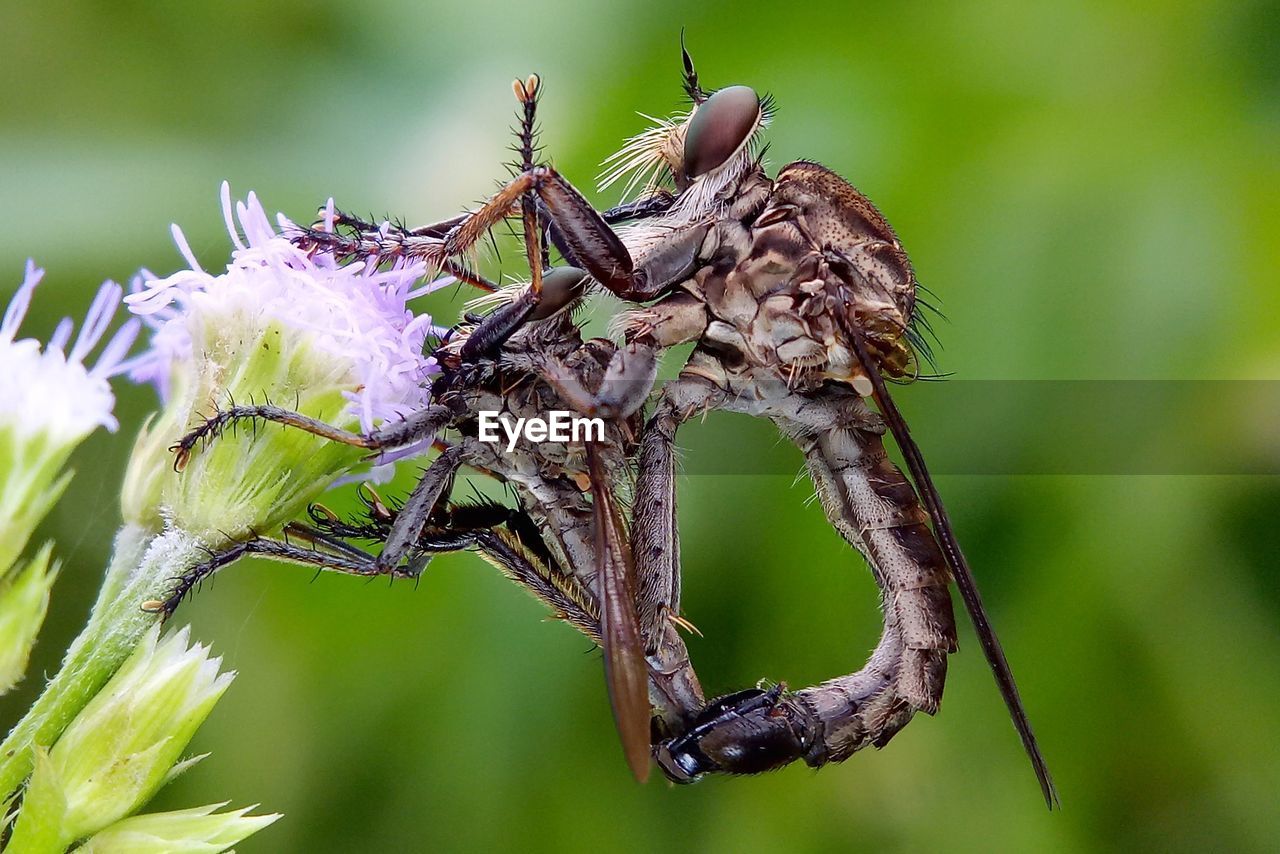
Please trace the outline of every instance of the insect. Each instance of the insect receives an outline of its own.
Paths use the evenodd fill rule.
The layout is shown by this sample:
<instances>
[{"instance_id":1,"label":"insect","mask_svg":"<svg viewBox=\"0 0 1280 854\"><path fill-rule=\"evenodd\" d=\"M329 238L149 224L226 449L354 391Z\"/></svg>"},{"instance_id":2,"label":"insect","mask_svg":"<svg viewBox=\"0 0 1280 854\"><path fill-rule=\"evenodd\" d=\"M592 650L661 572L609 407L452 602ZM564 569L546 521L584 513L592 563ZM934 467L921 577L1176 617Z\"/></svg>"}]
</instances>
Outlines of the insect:
<instances>
[{"instance_id":1,"label":"insect","mask_svg":"<svg viewBox=\"0 0 1280 854\"><path fill-rule=\"evenodd\" d=\"M849 183L818 163L797 160L769 176L758 143L772 104L744 85L705 92L688 52L681 49L689 112L640 134L612 159L611 181L630 174L655 176L639 199L600 213L553 167L535 162L528 144L517 175L473 213L420 229L362 230L342 250L363 257L417 257L447 270L494 225L519 213L532 272L531 281L471 329L458 354L464 361L510 346L526 329L578 299L593 281L631 304L615 321L622 339L592 382L569 370L547 375L558 396L579 411L626 423L651 397L659 354L679 343L695 344L677 379L661 388L632 457L638 470L627 558L622 521L612 508L600 458L588 458L602 608L601 633L614 711L633 770L647 741L648 700L639 689L641 661L661 620L640 592L632 603L628 579L660 579L659 585L678 586L679 564L673 472L677 430L690 418L714 408L768 418L799 447L830 522L866 559L881 590L886 625L880 642L861 671L800 690L750 689L673 713L653 750L667 777L683 783L710 773L757 773L802 759L812 767L843 760L862 747L887 743L918 711L937 712L949 655L957 646L948 582L954 578L1046 800L1052 808L1057 796L1006 660L924 460L888 390L886 378L909 378L920 347L916 276L899 239L879 211ZM427 529L415 523L392 526L374 570L391 573L405 546ZM431 478L438 458L399 514L416 520L445 490ZM590 275L569 285L540 272L548 253L543 235L568 264ZM887 431L903 453L910 479L889 460L881 438ZM241 412L306 427L292 414ZM527 117L532 117L535 83L523 83Z\"/></svg>"}]
</instances>

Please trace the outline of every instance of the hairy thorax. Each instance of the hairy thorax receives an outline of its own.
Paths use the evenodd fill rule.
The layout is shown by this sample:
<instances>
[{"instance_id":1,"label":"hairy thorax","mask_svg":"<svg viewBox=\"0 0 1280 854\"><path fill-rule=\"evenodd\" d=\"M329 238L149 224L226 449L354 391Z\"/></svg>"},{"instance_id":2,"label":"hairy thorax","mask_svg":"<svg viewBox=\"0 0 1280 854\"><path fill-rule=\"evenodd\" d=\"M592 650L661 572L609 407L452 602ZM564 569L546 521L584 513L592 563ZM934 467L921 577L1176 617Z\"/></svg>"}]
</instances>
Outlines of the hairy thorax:
<instances>
[{"instance_id":1,"label":"hairy thorax","mask_svg":"<svg viewBox=\"0 0 1280 854\"><path fill-rule=\"evenodd\" d=\"M778 394L811 395L835 383L865 393L870 386L850 340L856 330L884 374L906 374L911 357L905 335L915 282L892 232L879 231L855 211L830 204L828 183L839 178L814 164L795 164L784 169L763 196L754 193L750 210L734 211L715 222L701 250L706 263L684 287L706 306L707 318L699 347L725 372L726 388L754 387L757 396L776 386Z\"/></svg>"}]
</instances>

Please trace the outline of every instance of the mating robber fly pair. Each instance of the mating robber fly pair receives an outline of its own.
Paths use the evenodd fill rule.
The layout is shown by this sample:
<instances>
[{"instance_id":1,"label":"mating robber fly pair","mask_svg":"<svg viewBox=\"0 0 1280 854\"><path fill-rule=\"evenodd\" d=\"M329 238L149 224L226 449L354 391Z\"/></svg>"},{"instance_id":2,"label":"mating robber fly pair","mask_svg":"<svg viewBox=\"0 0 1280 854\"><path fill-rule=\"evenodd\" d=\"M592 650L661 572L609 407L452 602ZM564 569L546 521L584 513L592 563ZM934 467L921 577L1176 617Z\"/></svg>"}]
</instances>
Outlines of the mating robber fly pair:
<instances>
[{"instance_id":1,"label":"mating robber fly pair","mask_svg":"<svg viewBox=\"0 0 1280 854\"><path fill-rule=\"evenodd\" d=\"M476 211L417 229L383 227L339 214L331 226L301 229L294 239L304 246L374 263L413 258L491 293L488 314L470 314L439 346L431 406L367 434L352 433L275 406L235 406L219 412L175 445L181 461L238 419L266 419L380 453L436 438L437 454L402 505L393 510L370 492L364 517L347 522L321 506L312 507L310 524L289 524L287 542L261 538L236 545L186 573L162 608L170 613L197 581L249 552L365 576L416 577L434 554L471 548L602 647L609 696L627 760L638 779L646 778L652 758L677 783L712 773L750 774L802 760L814 767L843 760L866 745L884 746L918 711L937 712L956 632L948 584L954 578L1049 806L1057 799L1011 673L929 473L885 382L912 376L918 350L917 281L898 238L878 210L844 179L817 163L797 160L770 177L762 164L758 135L770 119L770 101L744 85L704 92L688 53L682 50L688 112L640 134L609 160L605 183L652 176L637 199L600 213L554 168L536 160L535 123L539 78L514 83L521 114L516 175ZM717 409L768 418L799 447L830 523L867 560L881 593L885 627L864 668L802 690L752 688L707 702L681 636L680 572L674 463L678 427L693 417ZM606 420L601 442L524 444L511 454L477 437L479 412L534 418L563 408ZM491 229L514 216L520 220L531 279L519 287L499 289L469 268L465 256ZM599 287L628 303L613 323L619 340L583 339L572 310ZM451 502L455 474L463 465L509 484L518 506ZM695 345L677 378L654 390L658 361L666 350L683 342ZM916 488L888 457L881 438L888 431L899 447ZM376 555L352 544L361 540L382 543Z\"/></svg>"}]
</instances>

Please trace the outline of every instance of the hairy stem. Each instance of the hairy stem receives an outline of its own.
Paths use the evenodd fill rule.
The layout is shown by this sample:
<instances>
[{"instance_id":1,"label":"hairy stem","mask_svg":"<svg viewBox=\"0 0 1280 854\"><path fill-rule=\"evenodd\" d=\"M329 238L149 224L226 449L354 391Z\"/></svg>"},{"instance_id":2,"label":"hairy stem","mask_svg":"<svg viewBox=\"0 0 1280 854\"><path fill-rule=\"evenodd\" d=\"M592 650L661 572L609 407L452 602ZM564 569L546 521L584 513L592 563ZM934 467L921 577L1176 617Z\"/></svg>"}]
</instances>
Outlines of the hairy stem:
<instances>
[{"instance_id":1,"label":"hairy stem","mask_svg":"<svg viewBox=\"0 0 1280 854\"><path fill-rule=\"evenodd\" d=\"M161 534L137 525L125 524L116 535L114 552L102 588L85 627L72 643L60 669L25 716L16 724L0 748L0 798L16 790L32 771L35 745L49 747L130 655L145 632L159 617L140 608L142 601L158 598L182 566L182 562L191 558L197 547L192 539L176 532Z\"/></svg>"}]
</instances>

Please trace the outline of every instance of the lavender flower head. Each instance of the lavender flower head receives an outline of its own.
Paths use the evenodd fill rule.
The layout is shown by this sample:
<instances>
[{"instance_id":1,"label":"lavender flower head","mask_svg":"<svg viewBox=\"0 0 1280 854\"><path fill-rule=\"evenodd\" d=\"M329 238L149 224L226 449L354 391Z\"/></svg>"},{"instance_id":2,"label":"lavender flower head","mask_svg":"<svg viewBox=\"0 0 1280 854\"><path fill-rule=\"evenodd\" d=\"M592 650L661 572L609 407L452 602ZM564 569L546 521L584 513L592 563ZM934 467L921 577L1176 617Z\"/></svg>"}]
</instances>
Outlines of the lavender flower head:
<instances>
[{"instance_id":1,"label":"lavender flower head","mask_svg":"<svg viewBox=\"0 0 1280 854\"><path fill-rule=\"evenodd\" d=\"M206 541L222 539L214 531L240 534L271 529L361 460L360 451L279 427L257 431L257 437L227 435L197 451L184 473L175 477L167 447L210 414L231 404L269 401L348 429L365 431L423 407L429 402L429 380L438 368L424 352L426 337L439 332L427 315L414 314L407 303L449 281L419 284L427 269L421 264L397 264L385 269L360 261L344 263L327 253L299 248L286 237L297 228L281 214L274 226L254 194L233 205L228 184L222 184L222 209L233 246L230 262L220 272L209 272L193 254L180 228L173 226L174 239L189 268L160 279L144 271L124 301L153 331L149 351L129 363L132 378L156 384L166 405L161 418L144 432L134 456L143 462L130 468L125 499L126 518L135 521L160 516ZM332 227L332 205L326 221Z\"/></svg>"},{"instance_id":2,"label":"lavender flower head","mask_svg":"<svg viewBox=\"0 0 1280 854\"><path fill-rule=\"evenodd\" d=\"M113 431L117 428L109 377L124 370L124 358L137 335L138 323L132 320L110 338L93 364L86 364L105 337L121 301L122 289L112 281L101 285L73 344L74 322L64 318L45 345L33 338L16 338L44 272L28 260L23 281L11 299L0 321L0 584L0 600L5 596L4 578L22 552L38 521L45 515L65 489L71 475L63 470L71 451L99 425Z\"/></svg>"},{"instance_id":3,"label":"lavender flower head","mask_svg":"<svg viewBox=\"0 0 1280 854\"><path fill-rule=\"evenodd\" d=\"M426 272L424 264L396 265L384 271L360 261L343 265L328 253L310 252L293 244L286 236L298 228L280 213L278 233L254 193L233 206L228 183L221 186L223 214L234 248L224 273L208 273L193 254L180 227L171 226L175 242L190 267L162 279L143 273L124 302L153 329L152 350L131 365L130 376L136 381L153 382L167 402L174 370L193 359L192 340L202 335L192 329L232 313L279 321L306 331L316 346L345 366L357 383L354 389L343 392L363 430L428 404L428 377L435 372L434 361L422 355L426 337L437 332L428 315L414 315L406 303L449 282L445 281L414 287ZM327 220L332 228L331 206Z\"/></svg>"},{"instance_id":4,"label":"lavender flower head","mask_svg":"<svg viewBox=\"0 0 1280 854\"><path fill-rule=\"evenodd\" d=\"M23 321L44 271L28 260L23 282L8 304L0 324L0 373L5 379L0 395L0 427L27 438L43 433L58 444L75 444L100 425L114 432L118 425L113 413L114 397L107 379L122 370L124 359L137 334L138 324L134 320L122 327L109 341L92 367L85 362L103 339L121 301L122 289L115 282L104 282L99 289L69 353L66 348L75 329L71 318L64 318L44 346L34 338L17 339L18 328Z\"/></svg>"}]
</instances>

